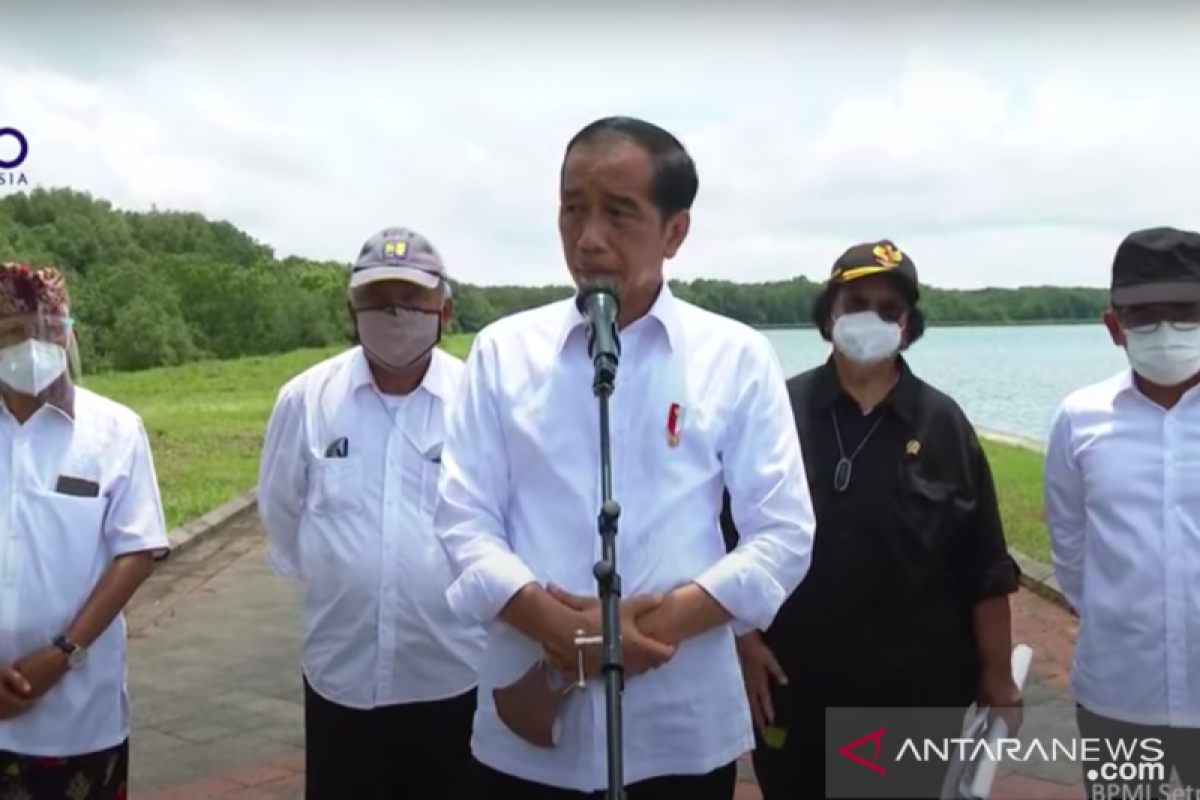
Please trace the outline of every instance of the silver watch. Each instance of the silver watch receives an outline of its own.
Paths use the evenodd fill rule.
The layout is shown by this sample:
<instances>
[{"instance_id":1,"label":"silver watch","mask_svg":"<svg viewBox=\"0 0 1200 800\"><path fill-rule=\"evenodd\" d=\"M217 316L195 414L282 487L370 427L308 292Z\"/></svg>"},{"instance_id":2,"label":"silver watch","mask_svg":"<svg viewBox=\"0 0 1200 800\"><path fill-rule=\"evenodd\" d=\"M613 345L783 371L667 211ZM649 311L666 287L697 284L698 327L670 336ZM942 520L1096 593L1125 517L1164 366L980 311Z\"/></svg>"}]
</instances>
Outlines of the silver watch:
<instances>
[{"instance_id":1,"label":"silver watch","mask_svg":"<svg viewBox=\"0 0 1200 800\"><path fill-rule=\"evenodd\" d=\"M87 656L87 648L70 641L65 636L59 635L53 640L52 644L66 656L68 661L68 665L70 669L75 669L84 664Z\"/></svg>"}]
</instances>

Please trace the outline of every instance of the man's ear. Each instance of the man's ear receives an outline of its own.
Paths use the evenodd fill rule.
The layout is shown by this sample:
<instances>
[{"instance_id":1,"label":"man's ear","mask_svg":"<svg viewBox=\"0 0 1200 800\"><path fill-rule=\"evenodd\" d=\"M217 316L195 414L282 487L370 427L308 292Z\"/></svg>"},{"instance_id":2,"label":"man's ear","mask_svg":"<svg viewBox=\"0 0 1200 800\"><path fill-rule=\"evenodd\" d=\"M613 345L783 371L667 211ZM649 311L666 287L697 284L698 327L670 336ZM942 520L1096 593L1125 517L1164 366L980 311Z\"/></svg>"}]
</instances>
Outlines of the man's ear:
<instances>
[{"instance_id":1,"label":"man's ear","mask_svg":"<svg viewBox=\"0 0 1200 800\"><path fill-rule=\"evenodd\" d=\"M664 252L664 259L673 259L684 242L690 230L690 211L680 211L671 217L666 223L666 234Z\"/></svg>"},{"instance_id":2,"label":"man's ear","mask_svg":"<svg viewBox=\"0 0 1200 800\"><path fill-rule=\"evenodd\" d=\"M1109 333L1114 345L1120 347L1124 347L1126 343L1125 333L1120 323L1114 310L1108 309L1102 313L1102 320Z\"/></svg>"},{"instance_id":3,"label":"man's ear","mask_svg":"<svg viewBox=\"0 0 1200 800\"><path fill-rule=\"evenodd\" d=\"M441 325L443 329L448 328L453 315L453 300L449 298L444 300L440 315Z\"/></svg>"}]
</instances>

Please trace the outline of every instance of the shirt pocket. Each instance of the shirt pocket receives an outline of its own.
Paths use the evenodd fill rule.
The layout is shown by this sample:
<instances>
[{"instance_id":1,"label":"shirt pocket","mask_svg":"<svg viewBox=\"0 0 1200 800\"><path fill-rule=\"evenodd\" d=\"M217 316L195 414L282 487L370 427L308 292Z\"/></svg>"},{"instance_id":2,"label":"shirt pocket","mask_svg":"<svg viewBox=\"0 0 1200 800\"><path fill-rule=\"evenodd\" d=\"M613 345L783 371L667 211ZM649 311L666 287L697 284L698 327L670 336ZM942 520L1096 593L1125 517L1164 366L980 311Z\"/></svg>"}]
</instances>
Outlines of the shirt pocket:
<instances>
[{"instance_id":1,"label":"shirt pocket","mask_svg":"<svg viewBox=\"0 0 1200 800\"><path fill-rule=\"evenodd\" d=\"M955 535L964 518L968 498L964 488L956 482L933 479L909 469L903 469L896 499L898 515L907 535L906 547L913 551L913 556L924 560L929 573L948 572L948 565Z\"/></svg>"},{"instance_id":2,"label":"shirt pocket","mask_svg":"<svg viewBox=\"0 0 1200 800\"><path fill-rule=\"evenodd\" d=\"M435 454L428 453L421 456L421 479L420 488L421 494L420 507L423 517L431 521L436 513L440 495L440 482L443 471L443 466L441 458L441 450L439 446Z\"/></svg>"},{"instance_id":3,"label":"shirt pocket","mask_svg":"<svg viewBox=\"0 0 1200 800\"><path fill-rule=\"evenodd\" d=\"M341 458L315 458L310 468L309 479L308 510L315 515L325 515L356 510L360 507L363 477L361 461L356 457L345 457Z\"/></svg>"},{"instance_id":4,"label":"shirt pocket","mask_svg":"<svg viewBox=\"0 0 1200 800\"><path fill-rule=\"evenodd\" d=\"M75 613L94 587L104 562L104 526L109 500L106 496L82 497L41 490L29 490L24 493L25 523L20 531L27 556L23 561L30 575L39 575L55 585L39 587L45 591L38 614L52 617Z\"/></svg>"}]
</instances>

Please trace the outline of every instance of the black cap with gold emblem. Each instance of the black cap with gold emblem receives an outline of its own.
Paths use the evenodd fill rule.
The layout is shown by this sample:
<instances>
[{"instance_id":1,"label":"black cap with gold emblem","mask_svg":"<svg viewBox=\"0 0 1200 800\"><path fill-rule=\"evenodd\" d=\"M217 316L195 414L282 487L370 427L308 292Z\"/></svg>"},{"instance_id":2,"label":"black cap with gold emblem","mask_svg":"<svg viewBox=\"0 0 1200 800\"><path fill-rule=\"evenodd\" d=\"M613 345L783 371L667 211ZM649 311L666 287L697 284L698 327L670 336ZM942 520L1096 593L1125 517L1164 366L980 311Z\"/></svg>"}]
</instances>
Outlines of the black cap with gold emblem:
<instances>
[{"instance_id":1,"label":"black cap with gold emblem","mask_svg":"<svg viewBox=\"0 0 1200 800\"><path fill-rule=\"evenodd\" d=\"M853 246L837 259L830 274L829 283L834 284L842 284L871 275L882 274L893 275L910 295L910 299L914 302L919 299L918 278L914 262L891 241L883 240Z\"/></svg>"}]
</instances>

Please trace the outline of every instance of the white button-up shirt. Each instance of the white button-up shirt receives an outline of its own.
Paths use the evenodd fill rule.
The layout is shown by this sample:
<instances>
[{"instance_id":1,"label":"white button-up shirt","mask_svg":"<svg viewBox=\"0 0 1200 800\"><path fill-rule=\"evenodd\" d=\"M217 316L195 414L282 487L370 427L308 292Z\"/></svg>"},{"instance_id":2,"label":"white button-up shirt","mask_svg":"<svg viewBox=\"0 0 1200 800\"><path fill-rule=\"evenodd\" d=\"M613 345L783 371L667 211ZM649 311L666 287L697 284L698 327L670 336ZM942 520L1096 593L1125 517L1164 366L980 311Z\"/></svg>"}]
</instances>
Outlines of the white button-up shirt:
<instances>
[{"instance_id":1,"label":"white button-up shirt","mask_svg":"<svg viewBox=\"0 0 1200 800\"><path fill-rule=\"evenodd\" d=\"M303 668L312 689L333 703L359 709L451 698L473 689L486 635L481 627L465 624L451 613L444 595L454 576L432 528L443 446L444 404L458 388L464 368L461 361L437 349L420 388L406 396L385 396L376 388L361 348L356 347L307 370L282 388L269 423L261 460L258 503L260 517L269 537L269 557L277 572L302 583L304 612ZM345 444L344 457L332 455L339 441Z\"/></svg>"},{"instance_id":2,"label":"white button-up shirt","mask_svg":"<svg viewBox=\"0 0 1200 800\"><path fill-rule=\"evenodd\" d=\"M1052 426L1045 468L1045 505L1055 570L1063 592L1080 617L1072 680L1075 700L1096 713L1131 722L1200 728L1200 389L1192 389L1169 411L1142 396L1128 372L1073 393L1064 402Z\"/></svg>"},{"instance_id":3,"label":"white button-up shirt","mask_svg":"<svg viewBox=\"0 0 1200 800\"><path fill-rule=\"evenodd\" d=\"M753 747L752 727L734 644L734 629L766 628L808 569L815 525L799 443L781 369L766 337L743 325L675 300L665 286L650 314L622 331L622 357L611 408L614 499L622 506L616 552L625 596L668 591L696 580L737 620L684 642L666 666L628 680L624 694L625 778L628 783L668 774L704 774L729 763ZM466 619L491 624L489 646L482 668L472 750L484 764L520 778L573 790L594 791L606 786L604 693L601 681L571 695L563 710L557 748L545 749L529 744L509 731L496 715L491 690L513 683L543 655L540 646L498 620L498 614L517 590L534 581L583 595L596 595L592 567L602 554L596 519L600 505L598 420L583 321L571 300L501 319L480 333L468 362L465 386L448 417L442 495L435 526L460 575L448 593L451 606ZM718 520L726 486L742 538L737 550L727 556ZM681 406L678 445L668 443L671 405Z\"/></svg>"},{"instance_id":4,"label":"white button-up shirt","mask_svg":"<svg viewBox=\"0 0 1200 800\"><path fill-rule=\"evenodd\" d=\"M30 653L48 647L56 636L65 634L115 557L141 552L165 553L169 547L162 505L147 438L140 418L130 409L78 387L74 389L73 418L56 406L44 405L22 425L0 404L0 559L0 661L10 664ZM122 615L90 646L86 662L71 671L24 715L0 722L0 750L51 758L81 755L117 746L129 736L130 724L126 682L126 627ZM74 479L91 484L94 491L64 492L59 479Z\"/></svg>"}]
</instances>

